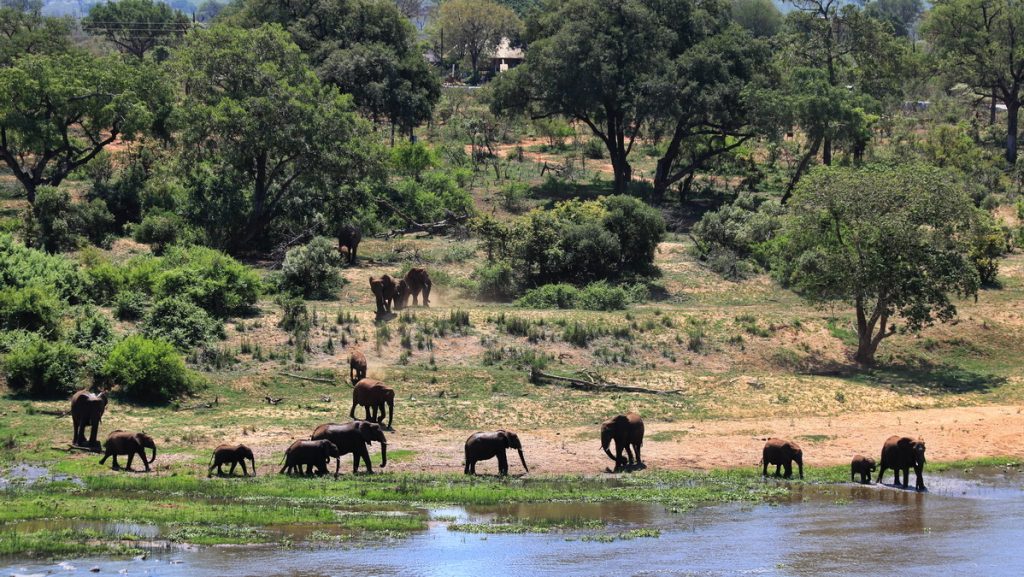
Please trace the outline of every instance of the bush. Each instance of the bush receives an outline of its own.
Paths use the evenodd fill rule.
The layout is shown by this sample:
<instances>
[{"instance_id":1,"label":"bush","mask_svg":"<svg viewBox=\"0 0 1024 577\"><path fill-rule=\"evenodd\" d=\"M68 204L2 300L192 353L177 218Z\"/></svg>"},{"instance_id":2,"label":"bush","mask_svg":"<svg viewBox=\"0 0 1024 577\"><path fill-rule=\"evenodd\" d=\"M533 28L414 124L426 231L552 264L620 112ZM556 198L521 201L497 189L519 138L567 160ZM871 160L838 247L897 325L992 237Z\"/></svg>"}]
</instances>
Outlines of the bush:
<instances>
[{"instance_id":1,"label":"bush","mask_svg":"<svg viewBox=\"0 0 1024 577\"><path fill-rule=\"evenodd\" d=\"M523 208L523 201L529 196L529 186L525 182L513 181L505 184L499 191L498 196L501 206L506 210L510 212L520 212Z\"/></svg>"},{"instance_id":2,"label":"bush","mask_svg":"<svg viewBox=\"0 0 1024 577\"><path fill-rule=\"evenodd\" d=\"M625 309L631 302L630 293L621 286L613 286L604 281L599 281L589 285L579 292L577 308L589 310L608 311Z\"/></svg>"},{"instance_id":3,"label":"bush","mask_svg":"<svg viewBox=\"0 0 1024 577\"><path fill-rule=\"evenodd\" d=\"M516 306L541 309L546 308L598 310L602 311L619 310L626 308L631 303L643 302L647 297L647 288L642 284L627 286L615 286L603 281L598 281L580 289L568 284L551 284L532 289L516 301Z\"/></svg>"},{"instance_id":4,"label":"bush","mask_svg":"<svg viewBox=\"0 0 1024 577\"><path fill-rule=\"evenodd\" d=\"M22 330L36 332L45 337L55 336L59 328L62 305L57 296L37 285L23 288L8 288L0 290L0 328L7 331L14 330Z\"/></svg>"},{"instance_id":5,"label":"bush","mask_svg":"<svg viewBox=\"0 0 1024 577\"><path fill-rule=\"evenodd\" d=\"M34 285L46 288L61 298L73 304L81 301L82 295L86 294L85 281L76 264L63 256L47 254L41 251L29 248L14 240L9 234L0 234L0 287L17 288Z\"/></svg>"},{"instance_id":6,"label":"bush","mask_svg":"<svg viewBox=\"0 0 1024 577\"><path fill-rule=\"evenodd\" d=\"M79 308L74 318L74 325L67 339L74 345L82 349L93 350L104 347L113 341L114 335L111 320L93 306L88 306Z\"/></svg>"},{"instance_id":7,"label":"bush","mask_svg":"<svg viewBox=\"0 0 1024 577\"><path fill-rule=\"evenodd\" d=\"M133 335L115 344L102 368L102 376L109 382L120 387L121 392L129 399L146 402L162 402L193 391L197 384L186 368L182 358L171 344L160 340L153 340L137 335Z\"/></svg>"},{"instance_id":8,"label":"bush","mask_svg":"<svg viewBox=\"0 0 1024 577\"><path fill-rule=\"evenodd\" d=\"M133 228L133 238L138 242L150 245L155 255L162 255L168 247L177 243L180 237L180 233L186 225L184 220L176 214L169 212L159 212L146 215L138 225Z\"/></svg>"},{"instance_id":9,"label":"bush","mask_svg":"<svg viewBox=\"0 0 1024 577\"><path fill-rule=\"evenodd\" d=\"M88 294L92 302L102 305L111 304L126 285L126 278L124 269L107 261L102 261L84 269L84 275Z\"/></svg>"},{"instance_id":10,"label":"bush","mask_svg":"<svg viewBox=\"0 0 1024 577\"><path fill-rule=\"evenodd\" d=\"M780 229L784 208L775 200L764 200L752 194L745 193L740 195L732 205L724 206L717 211L708 213L693 227L692 235L696 242L695 249L698 258L710 264L712 269L730 278L741 278L754 268L748 265L732 266L729 261L751 260L767 268L768 260L764 250L766 243L774 238Z\"/></svg>"},{"instance_id":11,"label":"bush","mask_svg":"<svg viewBox=\"0 0 1024 577\"><path fill-rule=\"evenodd\" d=\"M38 188L35 201L26 216L26 228L25 237L31 245L45 250L50 253L62 252L75 249L77 245L77 228L79 228L69 192L48 186Z\"/></svg>"},{"instance_id":12,"label":"bush","mask_svg":"<svg viewBox=\"0 0 1024 577\"><path fill-rule=\"evenodd\" d=\"M129 290L117 294L114 303L114 313L116 318L123 321L135 321L141 319L145 313L149 303L148 297L144 293L137 291Z\"/></svg>"},{"instance_id":13,"label":"bush","mask_svg":"<svg viewBox=\"0 0 1024 577\"><path fill-rule=\"evenodd\" d=\"M152 339L161 339L171 343L182 350L188 350L213 338L223 332L222 325L201 308L184 298L173 297L160 300L146 314L142 324L143 334Z\"/></svg>"},{"instance_id":14,"label":"bush","mask_svg":"<svg viewBox=\"0 0 1024 577\"><path fill-rule=\"evenodd\" d=\"M419 180L423 172L435 166L437 161L431 149L422 143L404 141L391 148L391 163L397 173L401 175Z\"/></svg>"},{"instance_id":15,"label":"bush","mask_svg":"<svg viewBox=\"0 0 1024 577\"><path fill-rule=\"evenodd\" d=\"M309 299L324 299L335 298L343 283L338 269L339 261L339 254L333 241L328 238L320 236L314 238L309 244L289 250L285 257L282 268L282 289L295 294L300 294Z\"/></svg>"},{"instance_id":16,"label":"bush","mask_svg":"<svg viewBox=\"0 0 1024 577\"><path fill-rule=\"evenodd\" d=\"M78 389L83 365L81 351L67 342L49 342L35 335L16 344L3 359L3 372L8 386L11 390L33 396L48 397L65 397Z\"/></svg>"},{"instance_id":17,"label":"bush","mask_svg":"<svg viewBox=\"0 0 1024 577\"><path fill-rule=\"evenodd\" d=\"M489 300L504 301L510 300L515 295L515 281L511 265L503 260L479 267L473 272L473 276L478 282L478 294L480 298Z\"/></svg>"},{"instance_id":18,"label":"bush","mask_svg":"<svg viewBox=\"0 0 1024 577\"><path fill-rule=\"evenodd\" d=\"M108 245L112 234L115 229L115 221L114 216L108 209L104 200L94 199L86 203L81 203L74 205L77 216L81 234L92 244L98 246Z\"/></svg>"},{"instance_id":19,"label":"bush","mask_svg":"<svg viewBox=\"0 0 1024 577\"><path fill-rule=\"evenodd\" d=\"M599 138L590 138L583 144L583 155L589 159L599 160L604 158L606 150L605 144Z\"/></svg>"},{"instance_id":20,"label":"bush","mask_svg":"<svg viewBox=\"0 0 1024 577\"><path fill-rule=\"evenodd\" d=\"M554 308L561 309L570 309L575 308L580 292L576 287L568 284L548 284L528 291L515 302L516 306L525 308L548 309Z\"/></svg>"},{"instance_id":21,"label":"bush","mask_svg":"<svg viewBox=\"0 0 1024 577\"><path fill-rule=\"evenodd\" d=\"M256 271L213 249L202 247L173 247L165 256L160 258L156 265L160 270L151 279L153 294L157 299L182 296L214 316L222 318L232 314L242 314L251 310L260 293L261 283Z\"/></svg>"},{"instance_id":22,"label":"bush","mask_svg":"<svg viewBox=\"0 0 1024 577\"><path fill-rule=\"evenodd\" d=\"M622 270L629 271L645 272L653 263L658 244L663 240L666 229L664 218L658 210L633 197L617 195L604 198L604 206L607 212L604 218L603 226L617 237L621 248Z\"/></svg>"}]
</instances>

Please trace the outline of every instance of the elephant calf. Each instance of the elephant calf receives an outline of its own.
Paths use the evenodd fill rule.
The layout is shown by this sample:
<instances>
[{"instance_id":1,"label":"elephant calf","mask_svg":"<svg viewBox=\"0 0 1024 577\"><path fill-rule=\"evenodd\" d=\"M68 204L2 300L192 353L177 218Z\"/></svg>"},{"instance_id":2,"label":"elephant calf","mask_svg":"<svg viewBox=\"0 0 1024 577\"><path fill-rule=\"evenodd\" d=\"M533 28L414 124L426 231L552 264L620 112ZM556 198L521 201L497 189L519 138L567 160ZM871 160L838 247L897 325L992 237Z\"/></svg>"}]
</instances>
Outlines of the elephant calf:
<instances>
[{"instance_id":1,"label":"elephant calf","mask_svg":"<svg viewBox=\"0 0 1024 577\"><path fill-rule=\"evenodd\" d=\"M792 478L792 463L796 462L799 469L799 478L803 479L802 449L797 443L782 439L768 438L764 447L762 460L763 468L762 475L766 477L768 465L776 465L774 476L778 477L780 473L780 467L784 467L784 478L788 479Z\"/></svg>"},{"instance_id":2,"label":"elephant calf","mask_svg":"<svg viewBox=\"0 0 1024 577\"><path fill-rule=\"evenodd\" d=\"M870 484L872 474L876 469L876 463L874 459L860 455L856 455L851 462L851 482L855 481L855 476L859 473L861 480L859 481L863 484Z\"/></svg>"},{"instance_id":3,"label":"elephant calf","mask_svg":"<svg viewBox=\"0 0 1024 577\"><path fill-rule=\"evenodd\" d=\"M618 472L624 469L636 467L643 468L644 464L641 459L641 450L644 434L644 423L639 414L632 412L625 415L619 415L603 423L601 429L601 447L608 457L616 463L614 471ZM614 457L609 449L610 444L614 439L616 451ZM623 451L627 453L628 459L623 457Z\"/></svg>"},{"instance_id":4,"label":"elephant calf","mask_svg":"<svg viewBox=\"0 0 1024 577\"><path fill-rule=\"evenodd\" d=\"M355 412L357 405L364 406L365 420L382 424L386 415L389 421L386 427L390 431L393 417L395 391L378 380L363 378L354 385L352 404L350 411L350 417L355 419Z\"/></svg>"},{"instance_id":5,"label":"elephant calf","mask_svg":"<svg viewBox=\"0 0 1024 577\"><path fill-rule=\"evenodd\" d=\"M119 470L120 466L117 459L118 455L128 455L126 469L131 471L134 457L138 455L141 459L147 472L151 470L149 465L155 460L157 452L153 438L144 432L136 433L131 433L120 430L116 430L110 434L104 444L104 455L99 464L104 464L108 458L113 457L112 470ZM145 452L146 447L152 450L152 458L147 461Z\"/></svg>"},{"instance_id":6,"label":"elephant calf","mask_svg":"<svg viewBox=\"0 0 1024 577\"><path fill-rule=\"evenodd\" d=\"M387 463L387 440L380 425L374 422L357 420L349 423L341 424L324 424L316 428L311 437L312 440L328 440L336 446L340 455L353 454L353 473L358 472L359 464L361 460L365 463L367 474L373 474L372 467L367 447L374 441L381 444L381 462L380 467L385 467Z\"/></svg>"},{"instance_id":7,"label":"elephant calf","mask_svg":"<svg viewBox=\"0 0 1024 577\"><path fill-rule=\"evenodd\" d=\"M517 450L525 471L529 473L519 438L516 433L502 430L492 432L477 432L470 436L465 442L465 474L476 474L475 467L477 462L497 457L499 476L508 476L508 463L506 453L507 448L513 448Z\"/></svg>"},{"instance_id":8,"label":"elephant calf","mask_svg":"<svg viewBox=\"0 0 1024 577\"><path fill-rule=\"evenodd\" d=\"M214 469L216 468L218 476L223 476L222 465L230 463L231 467L228 474L233 476L237 465L241 465L243 476L249 476L246 466L246 459L252 463L252 476L256 477L256 467L252 450L245 445L241 444L236 445L226 444L222 444L215 448L209 467L208 477L212 475Z\"/></svg>"},{"instance_id":9,"label":"elephant calf","mask_svg":"<svg viewBox=\"0 0 1024 577\"><path fill-rule=\"evenodd\" d=\"M340 454L338 448L331 442L327 440L297 440L286 451L280 473L295 474L302 474L305 466L305 475L312 475L315 467L317 475L327 474L330 459L336 459L336 466L335 477L337 477L340 466Z\"/></svg>"},{"instance_id":10,"label":"elephant calf","mask_svg":"<svg viewBox=\"0 0 1024 577\"><path fill-rule=\"evenodd\" d=\"M894 484L900 485L899 478L901 470L903 474L902 488L909 488L909 468L913 468L916 475L916 490L921 491L926 490L923 480L923 469L926 462L925 455L925 444L923 440L910 437L891 436L884 443L879 466L877 482L881 483L884 472L888 469L894 470Z\"/></svg>"},{"instance_id":11,"label":"elephant calf","mask_svg":"<svg viewBox=\"0 0 1024 577\"><path fill-rule=\"evenodd\" d=\"M422 268L411 268L406 274L404 278L400 280L396 288L394 303L396 309L400 310L408 306L409 297L412 296L414 306L418 304L418 298L421 292L423 296L423 307L430 307L429 297L432 286L432 282L427 271Z\"/></svg>"},{"instance_id":12,"label":"elephant calf","mask_svg":"<svg viewBox=\"0 0 1024 577\"><path fill-rule=\"evenodd\" d=\"M350 376L351 382L354 386L359 381L367 377L367 360L364 354L358 350L353 350L350 354Z\"/></svg>"}]
</instances>

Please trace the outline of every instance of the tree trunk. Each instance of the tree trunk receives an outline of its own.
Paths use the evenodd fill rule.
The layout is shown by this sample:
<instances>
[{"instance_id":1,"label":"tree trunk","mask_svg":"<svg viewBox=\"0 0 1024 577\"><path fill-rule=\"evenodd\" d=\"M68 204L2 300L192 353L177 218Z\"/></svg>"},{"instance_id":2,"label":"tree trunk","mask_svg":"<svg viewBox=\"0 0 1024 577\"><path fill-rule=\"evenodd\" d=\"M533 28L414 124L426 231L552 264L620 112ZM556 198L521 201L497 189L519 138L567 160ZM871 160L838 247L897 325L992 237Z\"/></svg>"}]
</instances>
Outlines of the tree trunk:
<instances>
[{"instance_id":1,"label":"tree trunk","mask_svg":"<svg viewBox=\"0 0 1024 577\"><path fill-rule=\"evenodd\" d=\"M1005 102L1007 109L1007 128L1006 159L1011 166L1015 165L1017 157L1018 118L1020 103L1015 100Z\"/></svg>"},{"instance_id":2,"label":"tree trunk","mask_svg":"<svg viewBox=\"0 0 1024 577\"><path fill-rule=\"evenodd\" d=\"M832 139L829 137L825 137L823 143L822 157L822 161L825 166L830 166L832 162Z\"/></svg>"},{"instance_id":3,"label":"tree trunk","mask_svg":"<svg viewBox=\"0 0 1024 577\"><path fill-rule=\"evenodd\" d=\"M632 177L632 169L623 151L616 151L611 154L611 159L614 175L614 190L616 194L626 194Z\"/></svg>"},{"instance_id":4,"label":"tree trunk","mask_svg":"<svg viewBox=\"0 0 1024 577\"><path fill-rule=\"evenodd\" d=\"M996 115L997 91L995 87L993 87L991 94L990 108L989 115L989 125L994 125L996 121Z\"/></svg>"},{"instance_id":5,"label":"tree trunk","mask_svg":"<svg viewBox=\"0 0 1024 577\"><path fill-rule=\"evenodd\" d=\"M813 142L811 147L801 160L795 172L787 186L781 201L782 204L786 204L791 195L793 190L809 164L811 159L815 156L822 142L822 138L816 138Z\"/></svg>"}]
</instances>

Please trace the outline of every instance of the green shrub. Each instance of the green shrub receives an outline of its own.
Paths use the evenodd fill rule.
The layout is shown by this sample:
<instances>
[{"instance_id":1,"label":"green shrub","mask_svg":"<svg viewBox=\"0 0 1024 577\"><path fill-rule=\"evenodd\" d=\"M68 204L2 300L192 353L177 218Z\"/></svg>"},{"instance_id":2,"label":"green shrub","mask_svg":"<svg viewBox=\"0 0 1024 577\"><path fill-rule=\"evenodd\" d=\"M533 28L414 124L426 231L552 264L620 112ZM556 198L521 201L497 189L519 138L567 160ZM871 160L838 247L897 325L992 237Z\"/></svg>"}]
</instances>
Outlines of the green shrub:
<instances>
[{"instance_id":1,"label":"green shrub","mask_svg":"<svg viewBox=\"0 0 1024 577\"><path fill-rule=\"evenodd\" d=\"M664 218L658 210L633 197L621 195L606 197L603 202L606 212L602 226L618 238L622 259L621 266L624 271L646 272L653 262L658 244L663 240L666 229Z\"/></svg>"},{"instance_id":2,"label":"green shrub","mask_svg":"<svg viewBox=\"0 0 1024 577\"><path fill-rule=\"evenodd\" d=\"M559 283L561 284L548 284L528 291L515 302L516 306L525 308L548 309L569 309L576 308L580 290L569 284Z\"/></svg>"},{"instance_id":3,"label":"green shrub","mask_svg":"<svg viewBox=\"0 0 1024 577\"><path fill-rule=\"evenodd\" d=\"M113 342L114 334L112 324L110 320L94 306L85 306L78 309L74 317L74 324L68 336L70 342L81 349L92 350L102 347Z\"/></svg>"},{"instance_id":4,"label":"green shrub","mask_svg":"<svg viewBox=\"0 0 1024 577\"><path fill-rule=\"evenodd\" d=\"M132 233L135 241L150 245L154 254L162 255L169 246L176 244L179 240L181 231L185 228L186 224L182 218L172 212L158 212L147 214L138 225L134 227Z\"/></svg>"},{"instance_id":5,"label":"green shrub","mask_svg":"<svg viewBox=\"0 0 1024 577\"><path fill-rule=\"evenodd\" d=\"M32 286L23 288L8 288L0 290L0 330L22 330L36 332L46 337L55 336L59 328L62 306L58 297L45 289L37 286Z\"/></svg>"},{"instance_id":6,"label":"green shrub","mask_svg":"<svg viewBox=\"0 0 1024 577\"><path fill-rule=\"evenodd\" d=\"M781 226L781 219L784 209L777 200L765 200L748 192L740 195L732 205L723 206L719 210L707 213L693 226L692 235L696 242L695 251L698 258L707 263L712 270L731 279L743 279L754 271L751 261L767 268L768 260L764 252L764 245L775 237Z\"/></svg>"},{"instance_id":7,"label":"green shrub","mask_svg":"<svg viewBox=\"0 0 1024 577\"><path fill-rule=\"evenodd\" d=\"M335 298L343 283L338 267L340 258L334 242L329 238L318 236L311 240L307 245L291 249L287 252L282 267L282 289L294 294L299 294L309 299L324 299Z\"/></svg>"},{"instance_id":8,"label":"green shrub","mask_svg":"<svg viewBox=\"0 0 1024 577\"><path fill-rule=\"evenodd\" d=\"M49 289L61 298L73 304L81 301L85 291L85 283L76 263L60 255L49 255L42 251L29 248L17 241L7 234L0 234L0 287L16 288L34 285Z\"/></svg>"},{"instance_id":9,"label":"green shrub","mask_svg":"<svg viewBox=\"0 0 1024 577\"><path fill-rule=\"evenodd\" d=\"M97 198L88 202L75 204L74 208L77 213L79 231L91 244L99 246L110 245L111 235L115 230L115 221L114 216L108 209L105 201Z\"/></svg>"},{"instance_id":10,"label":"green shrub","mask_svg":"<svg viewBox=\"0 0 1024 577\"><path fill-rule=\"evenodd\" d=\"M515 281L511 265L503 260L482 266L475 270L472 276L477 280L479 297L487 300L506 301L511 299L515 293Z\"/></svg>"},{"instance_id":11,"label":"green shrub","mask_svg":"<svg viewBox=\"0 0 1024 577\"><path fill-rule=\"evenodd\" d=\"M145 402L162 402L192 392L196 386L196 381L186 368L183 360L172 344L159 340L152 340L139 335L133 335L114 345L103 366L102 377L112 384L119 387L125 397L133 400Z\"/></svg>"},{"instance_id":12,"label":"green shrub","mask_svg":"<svg viewBox=\"0 0 1024 577\"><path fill-rule=\"evenodd\" d=\"M647 297L646 285L641 284L618 286L612 285L605 281L596 281L579 290L572 285L562 283L545 285L528 291L515 302L516 306L527 308L547 308L597 310L605 311L625 309L629 304L643 302Z\"/></svg>"},{"instance_id":13,"label":"green shrub","mask_svg":"<svg viewBox=\"0 0 1024 577\"><path fill-rule=\"evenodd\" d=\"M108 261L101 261L94 265L86 267L83 271L88 294L92 302L103 305L112 303L126 284L126 274L123 268Z\"/></svg>"},{"instance_id":14,"label":"green shrub","mask_svg":"<svg viewBox=\"0 0 1024 577\"><path fill-rule=\"evenodd\" d=\"M75 249L77 245L77 230L79 226L70 195L67 191L48 186L38 187L35 201L26 216L26 225L25 238L34 246L45 250L50 253L62 252Z\"/></svg>"},{"instance_id":15,"label":"green shrub","mask_svg":"<svg viewBox=\"0 0 1024 577\"><path fill-rule=\"evenodd\" d=\"M583 144L583 154L586 158L598 160L604 158L606 151L606 146L599 138L590 138Z\"/></svg>"},{"instance_id":16,"label":"green shrub","mask_svg":"<svg viewBox=\"0 0 1024 577\"><path fill-rule=\"evenodd\" d=\"M11 390L33 396L46 397L65 397L78 389L83 365L81 351L66 342L49 342L36 335L16 343L3 360L3 374L8 386Z\"/></svg>"},{"instance_id":17,"label":"green shrub","mask_svg":"<svg viewBox=\"0 0 1024 577\"><path fill-rule=\"evenodd\" d=\"M118 293L114 301L114 313L116 318L123 321L135 321L141 319L145 313L149 303L148 297L140 291L129 290Z\"/></svg>"},{"instance_id":18,"label":"green shrub","mask_svg":"<svg viewBox=\"0 0 1024 577\"><path fill-rule=\"evenodd\" d=\"M606 281L599 281L588 285L580 291L576 304L577 308L589 310L608 311L625 309L630 303L630 293L622 287L609 285Z\"/></svg>"},{"instance_id":19,"label":"green shrub","mask_svg":"<svg viewBox=\"0 0 1024 577\"><path fill-rule=\"evenodd\" d=\"M391 163L396 172L403 176L410 177L419 180L423 172L435 166L437 162L433 151L421 142L412 142L404 141L395 145L391 150Z\"/></svg>"},{"instance_id":20,"label":"green shrub","mask_svg":"<svg viewBox=\"0 0 1024 577\"><path fill-rule=\"evenodd\" d=\"M527 183L519 181L511 181L502 186L497 195L503 208L510 212L520 212L523 208L523 202L529 195L529 187Z\"/></svg>"},{"instance_id":21,"label":"green shrub","mask_svg":"<svg viewBox=\"0 0 1024 577\"><path fill-rule=\"evenodd\" d=\"M178 297L171 297L160 300L146 314L142 323L142 333L152 339L159 339L169 342L182 350L188 350L217 336L223 332L221 324L202 309L188 300Z\"/></svg>"},{"instance_id":22,"label":"green shrub","mask_svg":"<svg viewBox=\"0 0 1024 577\"><path fill-rule=\"evenodd\" d=\"M153 295L158 299L180 296L186 298L212 315L221 318L234 314L242 314L251 310L260 293L261 283L257 272L229 256L209 248L193 246L185 248L176 246L169 250L166 256L160 258L157 263L159 270L152 279Z\"/></svg>"}]
</instances>

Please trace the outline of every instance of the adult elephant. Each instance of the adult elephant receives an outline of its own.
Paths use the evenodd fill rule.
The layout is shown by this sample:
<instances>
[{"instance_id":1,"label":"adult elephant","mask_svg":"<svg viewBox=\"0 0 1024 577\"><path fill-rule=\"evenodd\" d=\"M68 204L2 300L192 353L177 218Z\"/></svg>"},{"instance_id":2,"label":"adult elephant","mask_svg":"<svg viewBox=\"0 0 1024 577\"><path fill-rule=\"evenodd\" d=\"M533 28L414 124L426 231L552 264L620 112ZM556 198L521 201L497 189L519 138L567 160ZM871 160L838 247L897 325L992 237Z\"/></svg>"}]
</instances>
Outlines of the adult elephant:
<instances>
[{"instance_id":1,"label":"adult elephant","mask_svg":"<svg viewBox=\"0 0 1024 577\"><path fill-rule=\"evenodd\" d=\"M349 265L355 265L357 261L357 252L358 246L361 241L361 228L353 224L346 223L339 227L337 236L338 240L338 250L343 256L347 254L347 261Z\"/></svg>"},{"instance_id":2,"label":"adult elephant","mask_svg":"<svg viewBox=\"0 0 1024 577\"><path fill-rule=\"evenodd\" d=\"M233 476L237 465L241 465L243 476L249 476L246 466L246 459L252 463L252 476L256 477L256 468L253 451L244 444L222 444L215 448L208 471L208 477L212 475L214 469L216 468L218 476L223 476L222 466L226 464L231 463L231 467L228 474Z\"/></svg>"},{"instance_id":3,"label":"adult elephant","mask_svg":"<svg viewBox=\"0 0 1024 577\"><path fill-rule=\"evenodd\" d=\"M507 449L512 448L517 450L525 472L529 472L525 459L520 439L516 433L503 430L492 432L476 432L465 441L465 474L476 474L475 467L477 462L497 457L499 476L508 476L508 463L506 453Z\"/></svg>"},{"instance_id":4,"label":"adult elephant","mask_svg":"<svg viewBox=\"0 0 1024 577\"><path fill-rule=\"evenodd\" d=\"M423 307L429 307L429 297L432 285L428 272L422 268L412 268L406 274L403 279L399 282L396 290L395 303L395 308L400 310L408 306L409 297L412 296L413 301L413 305L418 305L418 299L421 292L423 296Z\"/></svg>"},{"instance_id":5,"label":"adult elephant","mask_svg":"<svg viewBox=\"0 0 1024 577\"><path fill-rule=\"evenodd\" d=\"M369 282L371 290L375 298L376 308L376 314L379 319L386 314L391 312L393 302L396 295L397 286L393 278L386 274L378 278L369 277Z\"/></svg>"},{"instance_id":6,"label":"adult elephant","mask_svg":"<svg viewBox=\"0 0 1024 577\"><path fill-rule=\"evenodd\" d=\"M391 430L394 406L395 391L377 379L363 378L354 385L353 392L352 405L350 411L350 417L355 419L355 412L357 405L363 406L365 411L365 420L382 424L386 413L388 420L387 429Z\"/></svg>"},{"instance_id":7,"label":"adult elephant","mask_svg":"<svg viewBox=\"0 0 1024 577\"><path fill-rule=\"evenodd\" d=\"M124 454L128 457L126 469L131 471L134 457L138 455L141 459L147 472L151 470L149 465L156 460L157 450L153 438L144 432L132 433L120 430L111 432L104 444L104 455L99 464L104 464L108 458L113 457L112 470L120 470L117 457ZM152 458L147 461L145 452L147 448L152 450Z\"/></svg>"},{"instance_id":8,"label":"adult elephant","mask_svg":"<svg viewBox=\"0 0 1024 577\"><path fill-rule=\"evenodd\" d=\"M350 354L350 375L351 383L354 385L360 380L366 377L368 364L364 353L358 350L353 350Z\"/></svg>"},{"instance_id":9,"label":"adult elephant","mask_svg":"<svg viewBox=\"0 0 1024 577\"><path fill-rule=\"evenodd\" d=\"M381 459L380 467L385 467L387 463L387 440L380 425L374 422L357 420L349 423L339 424L330 423L321 425L315 429L311 437L312 440L328 440L336 446L340 455L353 454L353 474L358 472L359 464L361 460L365 463L367 474L373 474L368 448L374 441L379 443L381 447Z\"/></svg>"},{"instance_id":10,"label":"adult elephant","mask_svg":"<svg viewBox=\"0 0 1024 577\"><path fill-rule=\"evenodd\" d=\"M108 399L106 391L95 394L87 390L80 390L72 395L70 411L73 424L73 438L72 445L78 447L87 447L98 452L100 448L97 436L101 420L108 403ZM91 427L89 441L85 439L85 427Z\"/></svg>"},{"instance_id":11,"label":"adult elephant","mask_svg":"<svg viewBox=\"0 0 1024 577\"><path fill-rule=\"evenodd\" d=\"M641 449L644 433L644 423L639 414L632 412L623 415L618 415L604 422L601 427L601 447L607 456L615 462L615 472L621 471L625 468L644 467L641 458ZM610 452L609 448L613 439L615 443L615 456ZM628 460L622 456L623 450L628 456Z\"/></svg>"},{"instance_id":12,"label":"adult elephant","mask_svg":"<svg viewBox=\"0 0 1024 577\"><path fill-rule=\"evenodd\" d=\"M295 474L302 474L305 466L305 475L312 475L314 468L319 476L328 473L327 467L331 458L336 459L336 466L335 477L337 477L340 466L340 454L338 448L331 442L327 440L297 440L286 450L280 473Z\"/></svg>"},{"instance_id":13,"label":"adult elephant","mask_svg":"<svg viewBox=\"0 0 1024 577\"><path fill-rule=\"evenodd\" d=\"M899 480L900 472L904 473L902 488L909 488L909 468L913 468L916 475L916 490L921 491L926 490L923 480L923 469L926 462L925 455L926 448L923 439L908 437L894 436L888 438L883 445L878 472L877 482L881 483L885 471L891 468L894 472L894 485L900 485Z\"/></svg>"},{"instance_id":14,"label":"adult elephant","mask_svg":"<svg viewBox=\"0 0 1024 577\"><path fill-rule=\"evenodd\" d=\"M792 478L792 462L796 463L799 470L799 478L803 480L803 459L802 448L795 442L777 438L768 438L764 447L762 455L762 475L766 477L768 465L776 465L774 476L778 477L780 473L780 467L784 468L784 478L788 479Z\"/></svg>"}]
</instances>

